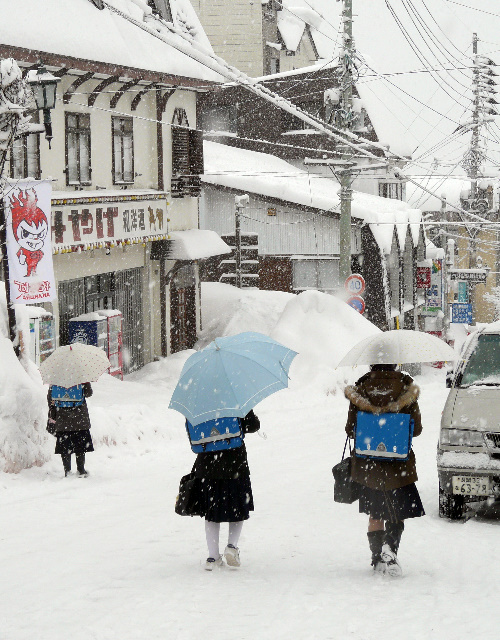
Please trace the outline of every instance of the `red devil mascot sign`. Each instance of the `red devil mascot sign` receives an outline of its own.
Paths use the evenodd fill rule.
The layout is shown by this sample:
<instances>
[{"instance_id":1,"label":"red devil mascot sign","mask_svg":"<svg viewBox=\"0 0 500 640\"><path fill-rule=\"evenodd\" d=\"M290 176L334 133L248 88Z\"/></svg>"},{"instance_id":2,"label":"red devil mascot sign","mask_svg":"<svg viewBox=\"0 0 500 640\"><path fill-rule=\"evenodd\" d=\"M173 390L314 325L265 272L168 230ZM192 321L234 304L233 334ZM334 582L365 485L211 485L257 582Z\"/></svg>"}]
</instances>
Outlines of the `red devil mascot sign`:
<instances>
[{"instance_id":1,"label":"red devil mascot sign","mask_svg":"<svg viewBox=\"0 0 500 640\"><path fill-rule=\"evenodd\" d=\"M14 303L32 304L49 301L56 297L53 270L50 228L51 185L47 182L16 182L4 200L7 213L7 243L10 273L11 298Z\"/></svg>"}]
</instances>

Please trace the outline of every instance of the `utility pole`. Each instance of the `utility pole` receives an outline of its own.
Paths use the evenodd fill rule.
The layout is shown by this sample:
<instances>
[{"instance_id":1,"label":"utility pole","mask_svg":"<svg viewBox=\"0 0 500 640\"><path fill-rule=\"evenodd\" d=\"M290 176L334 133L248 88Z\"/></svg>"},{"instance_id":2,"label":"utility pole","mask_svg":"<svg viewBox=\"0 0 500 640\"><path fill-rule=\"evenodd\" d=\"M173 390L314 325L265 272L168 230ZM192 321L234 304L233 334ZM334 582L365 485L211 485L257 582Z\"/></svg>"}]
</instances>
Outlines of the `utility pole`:
<instances>
[{"instance_id":1,"label":"utility pole","mask_svg":"<svg viewBox=\"0 0 500 640\"><path fill-rule=\"evenodd\" d=\"M344 6L342 14L343 26L343 43L340 63L340 86L341 94L340 117L340 128L347 132L351 132L354 120L353 103L353 69L354 49L352 25L353 21L352 0L344 0ZM351 173L352 159L352 149L346 145L341 145L341 157L344 164L339 170L340 192L340 251L339 270L340 282L343 283L351 273L351 216L352 194L352 177Z\"/></svg>"},{"instance_id":2,"label":"utility pole","mask_svg":"<svg viewBox=\"0 0 500 640\"><path fill-rule=\"evenodd\" d=\"M240 220L241 210L249 203L249 196L246 194L239 196L235 196L235 208L236 206L235 215L235 265L236 287L240 289L242 288L242 279L241 256L241 224Z\"/></svg>"},{"instance_id":3,"label":"utility pole","mask_svg":"<svg viewBox=\"0 0 500 640\"><path fill-rule=\"evenodd\" d=\"M468 199L468 210L483 217L488 216L490 209L490 204L487 199L480 197L480 190L478 186L478 180L481 176L485 155L481 145L481 129L486 122L492 120L491 116L498 115L497 111L492 105L498 104L494 97L496 83L493 77L497 75L490 67L496 64L488 58L478 54L478 35L473 33L473 76L472 80L473 96L473 107L472 118L469 124L471 128L471 141L469 149L463 158L462 165L470 180L470 191ZM465 225L469 235L469 268L474 269L478 267L477 244L477 236L481 231L481 225L477 223L470 223ZM476 285L469 282L469 298L472 305L472 324L475 324L476 308Z\"/></svg>"}]
</instances>

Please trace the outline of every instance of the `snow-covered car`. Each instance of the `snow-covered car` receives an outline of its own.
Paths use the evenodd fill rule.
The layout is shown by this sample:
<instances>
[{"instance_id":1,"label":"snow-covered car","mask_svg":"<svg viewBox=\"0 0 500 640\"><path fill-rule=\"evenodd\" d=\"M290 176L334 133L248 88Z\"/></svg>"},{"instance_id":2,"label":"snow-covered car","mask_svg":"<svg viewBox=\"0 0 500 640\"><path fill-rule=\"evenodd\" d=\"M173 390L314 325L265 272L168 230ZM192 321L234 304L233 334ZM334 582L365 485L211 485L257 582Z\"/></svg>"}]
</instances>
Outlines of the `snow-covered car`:
<instances>
[{"instance_id":1,"label":"snow-covered car","mask_svg":"<svg viewBox=\"0 0 500 640\"><path fill-rule=\"evenodd\" d=\"M439 516L459 520L464 514L468 503L500 497L500 323L494 323L474 332L465 342L454 370L447 375L447 385L450 390L442 415L437 457L437 464L439 480Z\"/></svg>"}]
</instances>

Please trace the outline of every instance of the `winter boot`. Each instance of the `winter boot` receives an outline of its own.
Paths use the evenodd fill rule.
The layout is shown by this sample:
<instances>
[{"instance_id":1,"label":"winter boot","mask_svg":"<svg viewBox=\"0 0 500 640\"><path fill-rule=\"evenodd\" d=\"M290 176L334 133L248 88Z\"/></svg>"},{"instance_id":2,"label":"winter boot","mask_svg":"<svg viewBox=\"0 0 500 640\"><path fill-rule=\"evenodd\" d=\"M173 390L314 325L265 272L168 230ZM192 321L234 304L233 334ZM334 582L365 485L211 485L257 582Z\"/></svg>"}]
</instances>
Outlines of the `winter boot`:
<instances>
[{"instance_id":1,"label":"winter boot","mask_svg":"<svg viewBox=\"0 0 500 640\"><path fill-rule=\"evenodd\" d=\"M61 454L61 457L63 465L65 477L67 477L71 472L71 454Z\"/></svg>"},{"instance_id":2,"label":"winter boot","mask_svg":"<svg viewBox=\"0 0 500 640\"><path fill-rule=\"evenodd\" d=\"M228 565L232 567L239 567L241 564L239 554L239 549L232 544L228 544L225 549L224 554L225 559Z\"/></svg>"},{"instance_id":3,"label":"winter boot","mask_svg":"<svg viewBox=\"0 0 500 640\"><path fill-rule=\"evenodd\" d=\"M384 530L375 530L367 533L370 549L372 553L372 559L371 564L375 572L380 573L385 573L386 567L385 563L381 557L382 546L385 534Z\"/></svg>"},{"instance_id":4,"label":"winter boot","mask_svg":"<svg viewBox=\"0 0 500 640\"><path fill-rule=\"evenodd\" d=\"M221 554L217 559L209 557L206 561L205 566L205 570L209 571L213 571L216 568L220 568L224 566L224 563Z\"/></svg>"},{"instance_id":5,"label":"winter boot","mask_svg":"<svg viewBox=\"0 0 500 640\"><path fill-rule=\"evenodd\" d=\"M82 454L76 454L76 459L78 476L81 477L88 477L88 473L85 469L85 453L80 453Z\"/></svg>"},{"instance_id":6,"label":"winter boot","mask_svg":"<svg viewBox=\"0 0 500 640\"><path fill-rule=\"evenodd\" d=\"M398 560L397 555L404 527L404 521L400 521L395 523L390 522L386 522L386 528L381 555L382 559L386 564L386 573L393 577L398 577L402 575L402 571L401 566Z\"/></svg>"}]
</instances>

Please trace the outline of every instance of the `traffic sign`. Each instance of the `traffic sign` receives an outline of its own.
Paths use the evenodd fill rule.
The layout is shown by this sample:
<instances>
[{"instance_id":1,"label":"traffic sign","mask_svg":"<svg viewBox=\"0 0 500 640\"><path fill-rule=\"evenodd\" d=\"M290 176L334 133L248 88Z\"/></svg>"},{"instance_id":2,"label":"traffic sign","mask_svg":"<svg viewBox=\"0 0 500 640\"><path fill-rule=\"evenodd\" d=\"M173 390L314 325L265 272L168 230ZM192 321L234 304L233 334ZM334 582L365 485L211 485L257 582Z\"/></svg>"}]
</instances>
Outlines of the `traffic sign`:
<instances>
[{"instance_id":1,"label":"traffic sign","mask_svg":"<svg viewBox=\"0 0 500 640\"><path fill-rule=\"evenodd\" d=\"M345 289L350 293L354 295L359 295L363 293L365 289L365 281L363 277L359 274L352 274L346 279L345 284Z\"/></svg>"},{"instance_id":2,"label":"traffic sign","mask_svg":"<svg viewBox=\"0 0 500 640\"><path fill-rule=\"evenodd\" d=\"M365 303L363 299L359 296L352 296L347 300L347 304L353 308L361 314L363 314L365 310Z\"/></svg>"}]
</instances>

